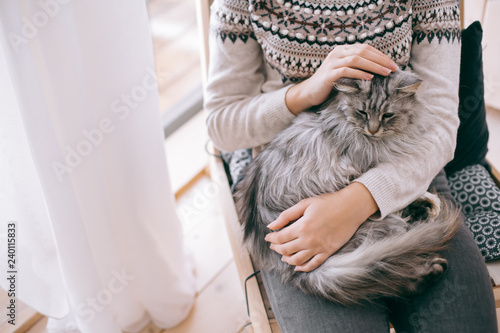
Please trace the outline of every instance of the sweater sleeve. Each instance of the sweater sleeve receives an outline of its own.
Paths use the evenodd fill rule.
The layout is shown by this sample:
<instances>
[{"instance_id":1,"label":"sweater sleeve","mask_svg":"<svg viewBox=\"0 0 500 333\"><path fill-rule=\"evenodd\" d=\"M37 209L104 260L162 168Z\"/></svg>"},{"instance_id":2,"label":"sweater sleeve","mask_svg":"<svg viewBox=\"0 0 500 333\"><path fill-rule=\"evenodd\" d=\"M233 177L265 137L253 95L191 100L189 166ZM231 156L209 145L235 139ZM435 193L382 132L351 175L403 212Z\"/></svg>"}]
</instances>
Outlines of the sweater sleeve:
<instances>
[{"instance_id":1,"label":"sweater sleeve","mask_svg":"<svg viewBox=\"0 0 500 333\"><path fill-rule=\"evenodd\" d=\"M266 78L262 49L253 32L250 22L249 4L247 0L215 0L211 10L211 21L209 41L209 68L207 89L204 108L207 112L207 125L209 135L216 147L224 151L231 151L242 148L249 148L263 145L271 141L277 134L290 125L295 116L289 111L285 104L285 94L290 86L282 87L276 90L264 93L261 88L265 82Z\"/></svg>"},{"instance_id":2,"label":"sweater sleeve","mask_svg":"<svg viewBox=\"0 0 500 333\"><path fill-rule=\"evenodd\" d=\"M456 142L456 135L459 123L458 112L458 92L460 57L460 34L459 11L457 1L443 0L414 0L412 11L413 36L410 60L410 64L413 70L423 81L416 95L428 105L434 114L436 126L423 134L421 144L429 148L424 153L416 154L401 163L395 164L386 163L377 166L364 174L356 180L366 186L379 206L379 213L373 218L382 218L389 214L404 208L426 191L432 180L443 167L453 158Z\"/></svg>"}]
</instances>

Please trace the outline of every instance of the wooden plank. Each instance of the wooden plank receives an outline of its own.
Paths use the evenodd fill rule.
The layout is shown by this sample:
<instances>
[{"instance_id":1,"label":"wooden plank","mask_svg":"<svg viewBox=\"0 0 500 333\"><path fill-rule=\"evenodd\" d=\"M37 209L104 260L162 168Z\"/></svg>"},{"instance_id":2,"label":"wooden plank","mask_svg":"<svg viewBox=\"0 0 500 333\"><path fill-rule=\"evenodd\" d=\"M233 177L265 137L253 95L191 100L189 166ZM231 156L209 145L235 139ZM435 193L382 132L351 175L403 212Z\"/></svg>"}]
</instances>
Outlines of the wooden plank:
<instances>
[{"instance_id":1,"label":"wooden plank","mask_svg":"<svg viewBox=\"0 0 500 333\"><path fill-rule=\"evenodd\" d=\"M460 13L460 17L461 29L464 29L464 19L465 15L464 6L464 0L461 0L459 4Z\"/></svg>"},{"instance_id":2,"label":"wooden plank","mask_svg":"<svg viewBox=\"0 0 500 333\"><path fill-rule=\"evenodd\" d=\"M46 328L48 320L48 318L44 316L42 316L42 318L38 321L25 332L28 333L46 333L48 332ZM19 331L22 332L24 331Z\"/></svg>"},{"instance_id":3,"label":"wooden plank","mask_svg":"<svg viewBox=\"0 0 500 333\"><path fill-rule=\"evenodd\" d=\"M24 332L32 326L38 321L45 317L39 313L35 310L21 301L16 298L16 325L12 325L7 322L9 318L4 315L0 316L0 331L3 333ZM10 299L7 294L4 290L0 289L0 303L2 307L10 301Z\"/></svg>"},{"instance_id":4,"label":"wooden plank","mask_svg":"<svg viewBox=\"0 0 500 333\"><path fill-rule=\"evenodd\" d=\"M180 217L183 223L184 236L185 244L190 250L192 261L196 275L196 291L201 292L213 283L214 279L233 259L230 242L225 231L225 225L220 208L218 204L219 198L217 192L217 188L208 176L204 176L199 182L178 201L177 205ZM235 304L228 304L225 306L231 306Z\"/></svg>"},{"instance_id":5,"label":"wooden plank","mask_svg":"<svg viewBox=\"0 0 500 333\"><path fill-rule=\"evenodd\" d=\"M493 281L495 285L499 285L500 287L500 260L496 260L492 261L486 262L486 266L488 270L489 274Z\"/></svg>"},{"instance_id":6,"label":"wooden plank","mask_svg":"<svg viewBox=\"0 0 500 333\"><path fill-rule=\"evenodd\" d=\"M202 79L204 90L206 87L207 82L208 66L209 51L208 40L209 26L210 10L210 5L209 0L196 0L197 21L200 38L202 42L200 45L200 55L202 75Z\"/></svg>"},{"instance_id":7,"label":"wooden plank","mask_svg":"<svg viewBox=\"0 0 500 333\"><path fill-rule=\"evenodd\" d=\"M176 193L184 187L189 187L189 183L193 184L192 178L206 168L208 163L208 156L204 148L208 138L205 123L205 113L201 111L173 133L165 140L165 146L168 170L170 176L171 190L176 194L177 199L182 193Z\"/></svg>"},{"instance_id":8,"label":"wooden plank","mask_svg":"<svg viewBox=\"0 0 500 333\"><path fill-rule=\"evenodd\" d=\"M494 295L495 303L496 308L500 308L500 286L495 286L497 287L493 287L493 291Z\"/></svg>"},{"instance_id":9,"label":"wooden plank","mask_svg":"<svg viewBox=\"0 0 500 333\"><path fill-rule=\"evenodd\" d=\"M496 184L496 185L500 187L500 173L495 167L492 163L489 163L491 168L491 173L492 177Z\"/></svg>"},{"instance_id":10,"label":"wooden plank","mask_svg":"<svg viewBox=\"0 0 500 333\"><path fill-rule=\"evenodd\" d=\"M254 273L254 269L248 252L245 247L241 244L241 231L231 192L227 182L224 167L221 160L213 156L210 160L210 171L212 179L221 187L220 203L227 229L228 234L233 252L235 262L243 289L245 288L244 282L247 277ZM254 331L265 333L272 333L272 332L258 284L257 279L252 278L247 281L247 291L250 317ZM210 150L215 156L221 153L212 146Z\"/></svg>"},{"instance_id":11,"label":"wooden plank","mask_svg":"<svg viewBox=\"0 0 500 333\"><path fill-rule=\"evenodd\" d=\"M37 312L33 309L27 306L25 307L30 308L25 310L23 314L19 317L19 321L22 325L19 325L17 330L14 331L17 332L24 332L46 317L43 315Z\"/></svg>"},{"instance_id":12,"label":"wooden plank","mask_svg":"<svg viewBox=\"0 0 500 333\"><path fill-rule=\"evenodd\" d=\"M181 38L174 41L170 41L162 47L154 50L156 69L160 93L176 84L179 79L193 66L200 66L199 59L198 35L196 30L193 26L188 30L184 31L182 40ZM198 85L201 78L201 74L194 83Z\"/></svg>"},{"instance_id":13,"label":"wooden plank","mask_svg":"<svg viewBox=\"0 0 500 333\"><path fill-rule=\"evenodd\" d=\"M182 98L187 96L192 90L199 86L200 76L201 76L200 65L198 59L197 59L188 66L186 65L182 72L178 72L178 76L167 75L163 77L158 76L161 75L158 69L157 74L163 88L159 96L160 111L164 112L166 111ZM169 82L162 82L162 80L168 80Z\"/></svg>"},{"instance_id":14,"label":"wooden plank","mask_svg":"<svg viewBox=\"0 0 500 333\"><path fill-rule=\"evenodd\" d=\"M281 331L276 320L277 319L270 319L269 322L271 327L272 333L281 333Z\"/></svg>"},{"instance_id":15,"label":"wooden plank","mask_svg":"<svg viewBox=\"0 0 500 333\"><path fill-rule=\"evenodd\" d=\"M178 191L175 192L175 199L177 200L196 184L202 177L209 175L207 167L204 167L198 171L189 181L180 187Z\"/></svg>"},{"instance_id":16,"label":"wooden plank","mask_svg":"<svg viewBox=\"0 0 500 333\"><path fill-rule=\"evenodd\" d=\"M158 82L158 88L160 95L160 109L164 111L174 104L198 85L201 78L198 32L196 28L196 15L194 3L188 2L183 3L183 4L168 10L164 13L160 13L150 20L153 39L153 44L157 78Z\"/></svg>"},{"instance_id":17,"label":"wooden plank","mask_svg":"<svg viewBox=\"0 0 500 333\"><path fill-rule=\"evenodd\" d=\"M245 307L244 296L237 282L238 275L236 267L233 261L232 261L203 292L198 295L195 305L187 319L174 328L161 330L162 333L188 333L211 332L235 332L248 320Z\"/></svg>"},{"instance_id":18,"label":"wooden plank","mask_svg":"<svg viewBox=\"0 0 500 333\"><path fill-rule=\"evenodd\" d=\"M497 331L500 332L500 309L498 308L496 309L497 323Z\"/></svg>"}]
</instances>

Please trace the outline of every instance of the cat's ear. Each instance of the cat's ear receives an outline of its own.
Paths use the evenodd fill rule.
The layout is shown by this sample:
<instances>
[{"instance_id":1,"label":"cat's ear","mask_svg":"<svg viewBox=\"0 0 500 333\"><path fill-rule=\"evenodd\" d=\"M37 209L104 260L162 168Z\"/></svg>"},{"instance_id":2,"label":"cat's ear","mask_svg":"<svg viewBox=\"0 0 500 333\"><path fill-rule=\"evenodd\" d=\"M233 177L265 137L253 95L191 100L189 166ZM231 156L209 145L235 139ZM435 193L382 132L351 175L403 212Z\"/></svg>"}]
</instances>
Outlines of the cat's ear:
<instances>
[{"instance_id":1,"label":"cat's ear","mask_svg":"<svg viewBox=\"0 0 500 333\"><path fill-rule=\"evenodd\" d=\"M357 81L358 80L347 78L340 78L333 85L334 89L340 92L349 93L356 93L360 91L360 87Z\"/></svg>"},{"instance_id":2,"label":"cat's ear","mask_svg":"<svg viewBox=\"0 0 500 333\"><path fill-rule=\"evenodd\" d=\"M417 91L422 82L423 81L414 74L410 73L405 73L398 85L397 91L400 92L404 93L415 94Z\"/></svg>"}]
</instances>

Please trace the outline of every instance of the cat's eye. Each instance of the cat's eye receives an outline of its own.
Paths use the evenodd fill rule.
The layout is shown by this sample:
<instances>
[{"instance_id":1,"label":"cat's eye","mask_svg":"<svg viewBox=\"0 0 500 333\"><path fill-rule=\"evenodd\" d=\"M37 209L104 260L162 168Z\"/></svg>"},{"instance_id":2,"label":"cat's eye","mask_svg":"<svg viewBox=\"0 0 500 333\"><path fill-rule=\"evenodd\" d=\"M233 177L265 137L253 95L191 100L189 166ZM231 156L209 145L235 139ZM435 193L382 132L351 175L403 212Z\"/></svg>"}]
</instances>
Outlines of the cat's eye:
<instances>
[{"instance_id":1,"label":"cat's eye","mask_svg":"<svg viewBox=\"0 0 500 333\"><path fill-rule=\"evenodd\" d=\"M392 113L386 113L382 115L383 119L388 119L394 116L394 114Z\"/></svg>"}]
</instances>

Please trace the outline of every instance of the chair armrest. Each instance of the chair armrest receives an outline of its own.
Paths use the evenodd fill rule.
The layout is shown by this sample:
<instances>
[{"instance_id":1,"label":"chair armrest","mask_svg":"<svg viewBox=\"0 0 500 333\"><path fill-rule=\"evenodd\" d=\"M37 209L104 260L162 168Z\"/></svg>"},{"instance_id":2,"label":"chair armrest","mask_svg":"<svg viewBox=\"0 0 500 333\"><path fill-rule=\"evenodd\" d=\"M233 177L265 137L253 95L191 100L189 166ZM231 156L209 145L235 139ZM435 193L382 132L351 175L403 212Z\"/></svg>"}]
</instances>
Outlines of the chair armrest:
<instances>
[{"instance_id":1,"label":"chair armrest","mask_svg":"<svg viewBox=\"0 0 500 333\"><path fill-rule=\"evenodd\" d=\"M219 200L226 225L226 230L230 241L235 262L243 289L245 289L245 279L255 272L250 256L246 248L242 243L242 232L235 207L232 194L230 189L222 160L218 157L220 153L212 144L209 149L213 154L210 158L210 174L212 179L220 188ZM249 315L255 332L272 333L271 327L269 321L257 280L258 279L252 278L247 281L247 291Z\"/></svg>"}]
</instances>

